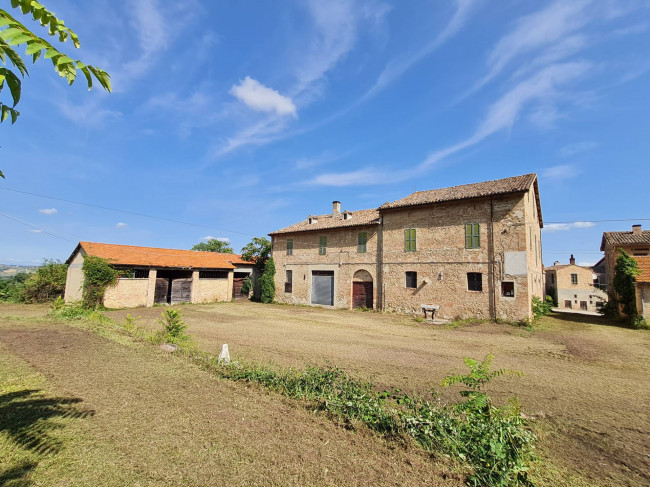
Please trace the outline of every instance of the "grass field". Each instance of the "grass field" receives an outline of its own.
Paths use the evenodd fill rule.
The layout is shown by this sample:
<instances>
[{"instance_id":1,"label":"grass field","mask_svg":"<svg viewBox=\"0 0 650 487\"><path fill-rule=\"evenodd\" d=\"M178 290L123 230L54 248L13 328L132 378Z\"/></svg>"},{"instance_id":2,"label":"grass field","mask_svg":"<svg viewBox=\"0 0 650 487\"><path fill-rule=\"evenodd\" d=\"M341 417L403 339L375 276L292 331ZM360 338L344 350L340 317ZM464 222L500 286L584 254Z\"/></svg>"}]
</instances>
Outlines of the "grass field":
<instances>
[{"instance_id":1,"label":"grass field","mask_svg":"<svg viewBox=\"0 0 650 487\"><path fill-rule=\"evenodd\" d=\"M444 459L433 460L412 445L392 444L361 428L349 431L287 399L241 383L231 383L202 372L196 366L142 344L120 339L120 343L45 317L47 308L0 304L0 484L69 485L206 485L221 481L242 485L454 485L462 479ZM650 481L650 419L650 333L613 327L598 317L549 316L532 330L490 323L466 323L454 328L417 322L407 316L240 302L181 307L190 333L202 349L216 353L227 342L234 359L289 366L332 363L357 376L371 378L377 386L425 392L451 371L463 371L462 358L495 354L495 366L523 371L524 377L503 376L488 391L500 402L517 395L527 416L535 417L534 428L540 437L535 475L541 485L647 485ZM129 310L144 327L156 328L162 308ZM32 411L37 419L17 428L7 418L6 412ZM31 435L55 446L41 449L24 440ZM45 401L47 413L29 406L33 400ZM123 320L127 310L106 313L116 320Z\"/></svg>"}]
</instances>

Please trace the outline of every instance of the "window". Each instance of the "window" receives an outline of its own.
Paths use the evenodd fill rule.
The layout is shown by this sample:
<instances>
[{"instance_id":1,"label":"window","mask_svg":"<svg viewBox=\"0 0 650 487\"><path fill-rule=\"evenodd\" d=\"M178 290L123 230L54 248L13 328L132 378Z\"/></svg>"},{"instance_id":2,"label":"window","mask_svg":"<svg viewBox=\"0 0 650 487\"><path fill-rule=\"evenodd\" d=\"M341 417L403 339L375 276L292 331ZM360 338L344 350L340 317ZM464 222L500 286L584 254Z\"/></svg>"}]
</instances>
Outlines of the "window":
<instances>
[{"instance_id":1,"label":"window","mask_svg":"<svg viewBox=\"0 0 650 487\"><path fill-rule=\"evenodd\" d=\"M470 249L475 248L480 248L480 224L476 223L466 223L465 238L465 244L466 248Z\"/></svg>"},{"instance_id":2,"label":"window","mask_svg":"<svg viewBox=\"0 0 650 487\"><path fill-rule=\"evenodd\" d=\"M286 251L286 255L290 256L293 255L294 242L293 239L288 239L287 242Z\"/></svg>"},{"instance_id":3,"label":"window","mask_svg":"<svg viewBox=\"0 0 650 487\"><path fill-rule=\"evenodd\" d=\"M405 229L404 237L405 245L405 252L416 252L416 229Z\"/></svg>"},{"instance_id":4,"label":"window","mask_svg":"<svg viewBox=\"0 0 650 487\"><path fill-rule=\"evenodd\" d=\"M406 281L406 288L417 288L417 272L408 271L405 273Z\"/></svg>"},{"instance_id":5,"label":"window","mask_svg":"<svg viewBox=\"0 0 650 487\"><path fill-rule=\"evenodd\" d=\"M502 282L501 284L502 296L507 297L514 297L515 295L515 291L514 282Z\"/></svg>"},{"instance_id":6,"label":"window","mask_svg":"<svg viewBox=\"0 0 650 487\"><path fill-rule=\"evenodd\" d=\"M319 243L319 255L326 255L327 243L327 237L325 236L320 236Z\"/></svg>"},{"instance_id":7,"label":"window","mask_svg":"<svg viewBox=\"0 0 650 487\"><path fill-rule=\"evenodd\" d=\"M574 273L572 274L571 275L571 284L576 285L578 284L578 275Z\"/></svg>"},{"instance_id":8,"label":"window","mask_svg":"<svg viewBox=\"0 0 650 487\"><path fill-rule=\"evenodd\" d=\"M482 273L476 273L472 272L467 274L468 286L468 290L473 291L482 291Z\"/></svg>"},{"instance_id":9,"label":"window","mask_svg":"<svg viewBox=\"0 0 650 487\"><path fill-rule=\"evenodd\" d=\"M149 277L149 270L147 269L130 269L125 271L121 278L134 279L145 279Z\"/></svg>"},{"instance_id":10,"label":"window","mask_svg":"<svg viewBox=\"0 0 650 487\"><path fill-rule=\"evenodd\" d=\"M199 278L204 279L227 279L228 277L228 272L226 271L209 271L205 270L207 271L199 271Z\"/></svg>"},{"instance_id":11,"label":"window","mask_svg":"<svg viewBox=\"0 0 650 487\"><path fill-rule=\"evenodd\" d=\"M285 293L292 293L292 270L286 270L286 272Z\"/></svg>"},{"instance_id":12,"label":"window","mask_svg":"<svg viewBox=\"0 0 650 487\"><path fill-rule=\"evenodd\" d=\"M360 253L366 253L367 247L367 232L363 232L358 234L358 239L357 252Z\"/></svg>"}]
</instances>

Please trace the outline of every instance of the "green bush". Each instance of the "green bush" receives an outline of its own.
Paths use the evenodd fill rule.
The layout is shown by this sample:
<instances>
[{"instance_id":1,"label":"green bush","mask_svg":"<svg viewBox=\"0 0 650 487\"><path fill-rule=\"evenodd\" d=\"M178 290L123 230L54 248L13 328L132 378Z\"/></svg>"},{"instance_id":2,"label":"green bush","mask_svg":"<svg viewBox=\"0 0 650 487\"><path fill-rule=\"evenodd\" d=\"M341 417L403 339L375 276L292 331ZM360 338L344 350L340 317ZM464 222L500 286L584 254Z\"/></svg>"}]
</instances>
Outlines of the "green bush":
<instances>
[{"instance_id":1,"label":"green bush","mask_svg":"<svg viewBox=\"0 0 650 487\"><path fill-rule=\"evenodd\" d=\"M121 272L115 270L106 259L88 255L84 257L82 268L84 276L82 295L82 301L84 306L88 308L95 308L103 306L103 300L106 289L111 286L115 285Z\"/></svg>"},{"instance_id":2,"label":"green bush","mask_svg":"<svg viewBox=\"0 0 650 487\"><path fill-rule=\"evenodd\" d=\"M252 281L250 277L248 277L242 282L241 292L247 294L249 293L252 287Z\"/></svg>"},{"instance_id":3,"label":"green bush","mask_svg":"<svg viewBox=\"0 0 650 487\"><path fill-rule=\"evenodd\" d=\"M23 300L23 295L25 283L29 277L28 273L22 272L8 278L0 278L0 301L11 302L19 302Z\"/></svg>"},{"instance_id":4,"label":"green bush","mask_svg":"<svg viewBox=\"0 0 650 487\"><path fill-rule=\"evenodd\" d=\"M637 317L636 300L636 288L635 286L636 276L640 273L636 260L624 251L622 249L618 249L620 253L616 260L613 285L618 296L618 300L623 313L631 325Z\"/></svg>"},{"instance_id":5,"label":"green bush","mask_svg":"<svg viewBox=\"0 0 650 487\"><path fill-rule=\"evenodd\" d=\"M38 267L34 273L30 274L25 282L22 297L25 302L45 302L50 301L62 296L64 292L67 274L67 264L58 261L46 259L42 266Z\"/></svg>"},{"instance_id":6,"label":"green bush","mask_svg":"<svg viewBox=\"0 0 650 487\"><path fill-rule=\"evenodd\" d=\"M163 328L161 337L163 342L172 343L182 343L188 341L190 337L184 332L188 327L182 319L180 311L173 308L167 308L162 314L162 318L157 321L163 326Z\"/></svg>"},{"instance_id":7,"label":"green bush","mask_svg":"<svg viewBox=\"0 0 650 487\"><path fill-rule=\"evenodd\" d=\"M650 330L650 323L648 320L641 316L636 316L634 320L632 322L632 326L634 329L643 330Z\"/></svg>"},{"instance_id":8,"label":"green bush","mask_svg":"<svg viewBox=\"0 0 650 487\"><path fill-rule=\"evenodd\" d=\"M260 282L260 301L263 303L271 303L274 301L275 293L275 267L273 258L269 258L265 264L264 271L259 280Z\"/></svg>"},{"instance_id":9,"label":"green bush","mask_svg":"<svg viewBox=\"0 0 650 487\"><path fill-rule=\"evenodd\" d=\"M534 318L532 319L535 321L544 316L549 314L553 306L553 299L551 296L547 296L543 302L538 296L533 296L532 301L532 310Z\"/></svg>"}]
</instances>

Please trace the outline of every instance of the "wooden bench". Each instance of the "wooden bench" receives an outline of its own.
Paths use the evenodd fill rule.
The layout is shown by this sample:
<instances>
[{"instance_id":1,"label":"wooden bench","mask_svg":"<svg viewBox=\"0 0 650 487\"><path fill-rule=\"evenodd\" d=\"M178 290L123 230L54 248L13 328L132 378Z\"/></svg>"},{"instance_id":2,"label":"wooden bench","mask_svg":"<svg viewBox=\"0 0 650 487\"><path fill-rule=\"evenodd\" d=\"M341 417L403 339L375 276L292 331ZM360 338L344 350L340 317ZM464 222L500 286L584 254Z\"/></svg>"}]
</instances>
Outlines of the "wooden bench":
<instances>
[{"instance_id":1,"label":"wooden bench","mask_svg":"<svg viewBox=\"0 0 650 487\"><path fill-rule=\"evenodd\" d=\"M427 316L427 312L431 312L431 320L435 319L434 318L435 311L440 309L440 306L436 305L428 305L422 304L421 307L424 313L424 317L426 320Z\"/></svg>"}]
</instances>

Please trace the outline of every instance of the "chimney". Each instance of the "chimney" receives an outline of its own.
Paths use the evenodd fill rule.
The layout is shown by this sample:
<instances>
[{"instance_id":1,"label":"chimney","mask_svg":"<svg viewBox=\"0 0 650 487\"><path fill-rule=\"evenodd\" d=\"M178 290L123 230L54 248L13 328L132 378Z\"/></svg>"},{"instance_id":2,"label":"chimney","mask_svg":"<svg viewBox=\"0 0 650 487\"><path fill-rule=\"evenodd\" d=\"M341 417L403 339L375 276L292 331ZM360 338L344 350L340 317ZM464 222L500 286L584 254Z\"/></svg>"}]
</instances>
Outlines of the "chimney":
<instances>
[{"instance_id":1,"label":"chimney","mask_svg":"<svg viewBox=\"0 0 650 487\"><path fill-rule=\"evenodd\" d=\"M332 215L333 217L337 217L340 215L341 211L341 203L338 201L333 201L332 206L333 204Z\"/></svg>"},{"instance_id":2,"label":"chimney","mask_svg":"<svg viewBox=\"0 0 650 487\"><path fill-rule=\"evenodd\" d=\"M570 265L575 265L575 259L573 254L571 254L570 259Z\"/></svg>"},{"instance_id":3,"label":"chimney","mask_svg":"<svg viewBox=\"0 0 650 487\"><path fill-rule=\"evenodd\" d=\"M632 226L632 231L633 235L641 235L642 233L642 226L641 224L637 224Z\"/></svg>"}]
</instances>

